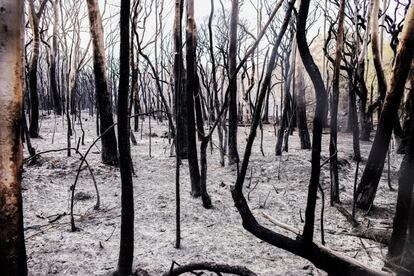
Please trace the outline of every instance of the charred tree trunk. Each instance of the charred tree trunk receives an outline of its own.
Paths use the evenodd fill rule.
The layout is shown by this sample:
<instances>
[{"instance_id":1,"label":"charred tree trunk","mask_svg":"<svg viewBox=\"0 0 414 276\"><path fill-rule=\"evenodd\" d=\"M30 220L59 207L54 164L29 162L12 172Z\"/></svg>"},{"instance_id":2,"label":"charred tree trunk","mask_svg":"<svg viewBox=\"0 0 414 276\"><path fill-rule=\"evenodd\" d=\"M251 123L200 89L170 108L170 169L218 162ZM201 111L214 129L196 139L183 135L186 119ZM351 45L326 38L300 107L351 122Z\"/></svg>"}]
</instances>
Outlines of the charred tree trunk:
<instances>
[{"instance_id":1,"label":"charred tree trunk","mask_svg":"<svg viewBox=\"0 0 414 276\"><path fill-rule=\"evenodd\" d=\"M307 123L306 102L306 91L303 67L299 52L296 49L295 67L295 71L294 86L296 97L296 116L299 136L301 145L301 149L311 149L311 142Z\"/></svg>"},{"instance_id":2,"label":"charred tree trunk","mask_svg":"<svg viewBox=\"0 0 414 276\"><path fill-rule=\"evenodd\" d=\"M405 149L405 155L400 167L399 178L399 184L397 201L396 212L394 217L393 230L389 244L387 260L389 266L395 270L398 271L401 266L403 266L404 259L409 256L403 254L407 244L409 247L408 236L408 229L410 216L413 216L412 203L413 184L414 174L414 108L414 92L412 87L409 94L410 109L408 112L409 128L408 135L409 139ZM409 270L410 270L410 267L404 267ZM401 270L400 273L404 273Z\"/></svg>"},{"instance_id":3,"label":"charred tree trunk","mask_svg":"<svg viewBox=\"0 0 414 276\"><path fill-rule=\"evenodd\" d=\"M212 27L212 23L214 15L214 0L211 0L211 12L210 12L208 28L209 34L209 53L212 65L212 76L214 99L214 107L216 114L216 118L220 112L220 107L219 92L217 78L217 70L216 61L214 53L214 44ZM224 156L225 146L224 147L225 142L223 138L223 123L224 119L219 117L219 123L217 129L219 139L220 161L221 166L224 166L225 164Z\"/></svg>"},{"instance_id":4,"label":"charred tree trunk","mask_svg":"<svg viewBox=\"0 0 414 276\"><path fill-rule=\"evenodd\" d=\"M196 76L195 56L196 54L196 34L194 12L194 0L187 0L187 17L186 40L186 90L185 88L186 97L187 115L186 113L187 128L188 158L191 182L191 192L194 197L200 196L200 173L198 163L196 139L195 126L194 101L194 97L196 86L195 80Z\"/></svg>"},{"instance_id":5,"label":"charred tree trunk","mask_svg":"<svg viewBox=\"0 0 414 276\"><path fill-rule=\"evenodd\" d=\"M367 13L367 17L366 22L368 22L363 39L363 42L358 56L356 72L355 73L355 80L359 89L360 93L360 112L361 134L361 140L365 141L369 141L372 127L371 115L367 111L368 95L369 93L365 81L365 63L367 52L370 30L370 20L372 8L370 4ZM358 31L358 17L354 23ZM356 40L356 44L359 45L358 40ZM354 3L357 7L358 2ZM356 0L354 1L360 1Z\"/></svg>"},{"instance_id":6,"label":"charred tree trunk","mask_svg":"<svg viewBox=\"0 0 414 276\"><path fill-rule=\"evenodd\" d=\"M284 70L284 81L285 79L284 86L284 95L283 110L281 124L278 133L277 141L276 146L276 156L280 156L282 153L283 139L285 135L288 130L289 126L291 112L291 108L292 98L290 92L290 78L291 72L290 67L294 65L290 63L288 55L285 59L286 60Z\"/></svg>"},{"instance_id":7,"label":"charred tree trunk","mask_svg":"<svg viewBox=\"0 0 414 276\"><path fill-rule=\"evenodd\" d=\"M344 0L340 0L337 37L336 44L336 55L334 63L333 82L332 94L331 101L331 113L330 132L331 132L330 139L330 145L329 149L330 155L330 168L331 190L331 206L340 202L339 193L338 161L337 150L338 115L339 90L340 76L340 70L342 55L344 39L344 22L345 2Z\"/></svg>"},{"instance_id":8,"label":"charred tree trunk","mask_svg":"<svg viewBox=\"0 0 414 276\"><path fill-rule=\"evenodd\" d=\"M23 25L24 7L23 0L1 1L0 21L3 23L0 32L0 100L0 169L1 173L0 184L0 275L23 276L27 275L27 268L23 226L23 214L21 188L23 152L22 150L21 127L23 104L23 70L22 58L24 29Z\"/></svg>"},{"instance_id":9,"label":"charred tree trunk","mask_svg":"<svg viewBox=\"0 0 414 276\"><path fill-rule=\"evenodd\" d=\"M108 89L108 85L106 73L106 66L104 44L104 37L101 14L100 13L98 3L96 0L87 0L91 35L93 44L93 52L94 66L95 82L96 96L98 109L100 120L100 132L104 133L107 129L113 125L113 121L111 99ZM102 138L102 151L101 155L103 164L114 165L118 165L118 154L116 146L117 143L114 129L112 127Z\"/></svg>"},{"instance_id":10,"label":"charred tree trunk","mask_svg":"<svg viewBox=\"0 0 414 276\"><path fill-rule=\"evenodd\" d=\"M46 1L43 1L42 5L38 13L36 13L33 0L30 0L29 4L30 12L30 22L33 34L33 51L29 69L29 80L30 102L30 124L29 129L30 137L35 138L39 138L39 98L37 88L38 83L37 78L38 63L40 50L40 37L39 24L40 18L43 12Z\"/></svg>"},{"instance_id":11,"label":"charred tree trunk","mask_svg":"<svg viewBox=\"0 0 414 276\"><path fill-rule=\"evenodd\" d=\"M385 98L387 91L387 84L383 67L382 62L382 56L380 50L380 43L378 35L379 29L378 18L380 6L380 0L371 0L372 10L372 14L370 19L371 37L371 43L373 59L374 64L377 76L378 86L378 97L377 101L379 102L380 107ZM379 108L379 115L381 111L381 108Z\"/></svg>"},{"instance_id":12,"label":"charred tree trunk","mask_svg":"<svg viewBox=\"0 0 414 276\"><path fill-rule=\"evenodd\" d=\"M55 0L53 3L53 16L54 18L53 29L52 46L50 52L50 89L52 94L53 100L53 104L54 110L56 115L62 115L62 111L61 100L60 95L58 89L57 78L56 71L57 73L56 62L56 54L58 50L58 38L59 10L58 6L59 4L59 0Z\"/></svg>"},{"instance_id":13,"label":"charred tree trunk","mask_svg":"<svg viewBox=\"0 0 414 276\"><path fill-rule=\"evenodd\" d=\"M175 3L174 34L174 48L175 52L174 57L174 77L175 99L176 97L174 110L177 117L176 116L177 134L181 138L175 142L180 144L178 148L179 152L178 153L181 159L187 159L188 148L187 137L187 123L185 114L187 114L186 106L186 102L184 90L183 75L183 62L182 39L182 21L184 0L176 0Z\"/></svg>"},{"instance_id":14,"label":"charred tree trunk","mask_svg":"<svg viewBox=\"0 0 414 276\"><path fill-rule=\"evenodd\" d=\"M406 17L402 35L400 42L399 47L394 66L390 90L386 96L376 134L362 178L357 190L357 203L360 208L367 209L372 205L381 176L383 169L385 159L395 122L394 119L398 111L413 56L414 48L414 7L411 5Z\"/></svg>"},{"instance_id":15,"label":"charred tree trunk","mask_svg":"<svg viewBox=\"0 0 414 276\"><path fill-rule=\"evenodd\" d=\"M197 72L195 68L195 83L194 96L195 106L196 118L197 132L197 136L201 142L205 134L204 131L204 122L203 118L201 102L202 102L201 95L201 90L198 73Z\"/></svg>"},{"instance_id":16,"label":"charred tree trunk","mask_svg":"<svg viewBox=\"0 0 414 276\"><path fill-rule=\"evenodd\" d=\"M238 104L237 91L237 77L232 80L231 88L229 96L229 100L228 141L228 157L229 165L237 164L239 161L237 146L237 133L238 121L237 108ZM229 39L230 37L229 46L228 62L230 77L235 72L237 65L237 41L238 33L237 35L239 16L239 0L231 0L231 14L229 30Z\"/></svg>"},{"instance_id":17,"label":"charred tree trunk","mask_svg":"<svg viewBox=\"0 0 414 276\"><path fill-rule=\"evenodd\" d=\"M304 241L308 243L313 240L315 213L317 194L320 176L320 166L321 144L323 124L327 107L327 95L321 74L312 57L307 43L306 34L306 25L309 9L310 0L301 0L297 21L297 45L304 65L312 81L316 95L316 105L315 114L313 122L312 160L311 178L309 184L307 204L305 214L305 224L303 234Z\"/></svg>"},{"instance_id":18,"label":"charred tree trunk","mask_svg":"<svg viewBox=\"0 0 414 276\"><path fill-rule=\"evenodd\" d=\"M358 115L356 101L356 94L357 86L356 81L353 76L351 72L348 73L348 77L349 101L349 108L350 126L353 136L353 152L354 150L353 160L359 162L361 161L360 144L359 140L360 136L360 133L358 121Z\"/></svg>"},{"instance_id":19,"label":"charred tree trunk","mask_svg":"<svg viewBox=\"0 0 414 276\"><path fill-rule=\"evenodd\" d=\"M132 274L132 267L134 251L134 208L133 187L130 142L130 127L128 117L129 76L130 71L129 60L129 52L130 0L121 0L120 21L120 64L118 94L118 108L117 112L118 118L118 145L120 157L121 187L121 225L120 248L118 263L118 275L123 276Z\"/></svg>"}]
</instances>

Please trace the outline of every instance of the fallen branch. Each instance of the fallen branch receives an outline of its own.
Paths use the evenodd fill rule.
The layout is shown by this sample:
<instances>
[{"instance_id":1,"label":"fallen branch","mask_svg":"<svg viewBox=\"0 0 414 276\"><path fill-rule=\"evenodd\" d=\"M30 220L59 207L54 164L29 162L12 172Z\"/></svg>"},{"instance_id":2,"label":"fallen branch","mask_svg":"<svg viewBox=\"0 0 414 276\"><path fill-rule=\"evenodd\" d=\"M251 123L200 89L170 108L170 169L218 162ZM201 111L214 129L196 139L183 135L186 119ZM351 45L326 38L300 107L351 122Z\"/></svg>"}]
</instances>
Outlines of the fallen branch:
<instances>
[{"instance_id":1,"label":"fallen branch","mask_svg":"<svg viewBox=\"0 0 414 276\"><path fill-rule=\"evenodd\" d=\"M277 220L263 212L262 211L262 215L272 223L277 226L283 229L293 233L294 234L298 236L302 235L301 234L300 230L289 225L281 222Z\"/></svg>"},{"instance_id":2,"label":"fallen branch","mask_svg":"<svg viewBox=\"0 0 414 276\"><path fill-rule=\"evenodd\" d=\"M388 245L391 238L391 230L384 229L378 228L368 228L364 229L363 227L357 227L353 232L347 233L343 233L346 235L367 239L386 245Z\"/></svg>"},{"instance_id":3,"label":"fallen branch","mask_svg":"<svg viewBox=\"0 0 414 276\"><path fill-rule=\"evenodd\" d=\"M204 262L200 263L191 263L186 265L178 266L174 268L174 262L169 272L164 273L163 276L176 276L181 275L185 273L197 271L201 270L213 272L217 274L224 273L242 276L257 276L257 274L246 268L241 266L233 266L225 264L219 264L208 262Z\"/></svg>"},{"instance_id":4,"label":"fallen branch","mask_svg":"<svg viewBox=\"0 0 414 276\"><path fill-rule=\"evenodd\" d=\"M293 227L278 221L263 212L262 215L275 225L284 229L297 235L296 239L292 239L288 237L275 232L259 224L250 211L243 195L242 194L239 203L242 205L236 206L241 214L243 219L243 226L250 232L262 240L302 257L312 262L317 267L333 275L394 275L389 273L369 268L352 258L328 248L320 243L315 241L311 243L304 242L299 230Z\"/></svg>"}]
</instances>

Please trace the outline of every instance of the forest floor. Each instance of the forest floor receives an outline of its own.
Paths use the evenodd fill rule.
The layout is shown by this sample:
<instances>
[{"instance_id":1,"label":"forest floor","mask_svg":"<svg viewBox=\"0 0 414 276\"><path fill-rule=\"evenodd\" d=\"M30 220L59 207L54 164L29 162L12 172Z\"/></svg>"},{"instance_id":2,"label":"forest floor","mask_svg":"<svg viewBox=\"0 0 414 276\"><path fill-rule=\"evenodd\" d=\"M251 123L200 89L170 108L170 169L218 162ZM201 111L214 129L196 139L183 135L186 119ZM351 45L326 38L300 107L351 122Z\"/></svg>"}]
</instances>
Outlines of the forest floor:
<instances>
[{"instance_id":1,"label":"forest floor","mask_svg":"<svg viewBox=\"0 0 414 276\"><path fill-rule=\"evenodd\" d=\"M261 241L243 229L240 217L233 203L230 190L236 179L235 169L219 166L219 150L215 147L212 155L208 153L208 190L212 198L214 208L209 210L203 208L200 199L191 198L187 161L181 166L182 230L182 249L175 249L175 157L170 157L170 146L167 138L161 138L167 130L167 124L152 120L151 158L149 154L149 137L148 118L146 118L141 132L135 133L138 144L131 149L134 168L135 222L135 248L134 267L144 269L151 275L160 275L170 269L173 260L180 264L199 261L210 261L235 265L243 265L262 276L287 275L326 275L306 260ZM25 235L30 275L108 275L116 269L119 247L120 225L120 175L118 169L100 163L100 143L96 144L87 158L96 178L101 198L101 207L94 211L96 198L92 180L88 171L83 169L76 190L75 222L80 231L70 232L70 187L74 182L80 159L73 151L69 158L66 151L42 154L35 165L24 165L23 184L23 195ZM254 145L245 187L249 185L251 172L251 186L244 191L248 194L250 208L261 223L278 232L293 236L269 222L262 213L267 214L286 224L302 229L308 184L310 176L310 150L301 150L297 132L289 138L289 153L284 152L282 157L274 157L275 133L272 125L265 125L263 133L263 148L265 156L260 153L260 131ZM381 269L387 251L385 245L366 239L361 239L352 235L352 225L336 208L329 206L329 163L322 168L321 183L325 192L325 208L324 221L326 246L357 259L368 266ZM341 205L351 212L353 187L356 164L352 159L352 134L340 132L338 142L340 165ZM364 212L358 210L357 219L363 224L372 227L391 228L396 192L388 189L385 170L375 202L376 206L367 217ZM41 138L31 140L37 152L66 148L66 125L60 117L46 115L41 118ZM84 153L96 137L95 119L84 113L82 123L86 133L85 144L80 146L80 152ZM397 175L402 156L391 154L391 173L393 186L397 187ZM239 127L239 153L242 158L249 127ZM318 202L315 239L320 241L320 214L321 197ZM328 159L329 133L324 133L322 160ZM362 157L366 160L372 143L361 142ZM79 121L76 121L72 146L76 146L76 142L81 133ZM362 161L359 178L366 163ZM26 149L24 155L28 157Z\"/></svg>"}]
</instances>

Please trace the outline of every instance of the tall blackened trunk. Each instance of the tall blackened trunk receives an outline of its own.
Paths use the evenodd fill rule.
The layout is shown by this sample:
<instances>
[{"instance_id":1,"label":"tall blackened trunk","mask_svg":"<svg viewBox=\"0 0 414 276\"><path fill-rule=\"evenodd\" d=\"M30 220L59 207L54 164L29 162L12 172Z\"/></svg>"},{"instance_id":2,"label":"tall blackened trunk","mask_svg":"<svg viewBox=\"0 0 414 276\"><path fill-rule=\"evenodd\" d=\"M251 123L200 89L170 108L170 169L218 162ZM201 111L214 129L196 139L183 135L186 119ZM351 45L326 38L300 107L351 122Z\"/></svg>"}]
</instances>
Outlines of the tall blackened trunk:
<instances>
[{"instance_id":1,"label":"tall blackened trunk","mask_svg":"<svg viewBox=\"0 0 414 276\"><path fill-rule=\"evenodd\" d=\"M201 88L198 74L196 70L195 68L195 87L194 92L195 110L196 114L197 136L201 142L205 134L204 129L204 123L202 109Z\"/></svg>"},{"instance_id":2,"label":"tall blackened trunk","mask_svg":"<svg viewBox=\"0 0 414 276\"><path fill-rule=\"evenodd\" d=\"M219 116L220 110L220 104L218 88L217 75L217 71L216 60L214 54L214 43L213 36L212 25L214 14L214 0L211 0L211 10L209 18L208 28L209 34L209 52L212 65L212 75L214 104L214 108L217 116ZM225 142L223 138L223 126L224 118L217 118L220 120L217 129L218 136L219 140L220 162L221 166L224 166L224 157L225 145L224 147Z\"/></svg>"},{"instance_id":3,"label":"tall blackened trunk","mask_svg":"<svg viewBox=\"0 0 414 276\"><path fill-rule=\"evenodd\" d=\"M121 226L120 249L118 263L118 275L123 276L132 274L132 268L134 249L134 208L133 187L131 159L130 144L130 126L128 118L129 75L130 71L129 60L130 53L129 48L130 0L121 0L120 23L120 64L118 94L118 108L117 112L118 118L118 145L120 157L121 187Z\"/></svg>"},{"instance_id":4,"label":"tall blackened trunk","mask_svg":"<svg viewBox=\"0 0 414 276\"><path fill-rule=\"evenodd\" d=\"M230 165L238 163L239 159L237 147L237 133L238 121L237 108L238 104L237 91L237 77L232 80L231 88L229 96L229 103L228 110L229 108L228 133L228 159ZM231 13L229 33L230 40L229 43L229 51L228 58L229 74L231 77L236 70L237 64L237 41L238 33L237 35L239 16L239 0L231 0Z\"/></svg>"},{"instance_id":5,"label":"tall blackened trunk","mask_svg":"<svg viewBox=\"0 0 414 276\"><path fill-rule=\"evenodd\" d=\"M339 203L339 189L338 166L337 145L338 117L337 119L338 113L339 91L340 71L341 59L342 59L344 28L344 21L345 1L341 0L340 2L338 23L338 27L336 45L336 55L334 63L334 67L332 91L331 112L330 133L331 131L330 140L330 145L329 149L330 153L330 167L331 189L331 207L335 203Z\"/></svg>"},{"instance_id":6,"label":"tall blackened trunk","mask_svg":"<svg viewBox=\"0 0 414 276\"><path fill-rule=\"evenodd\" d=\"M191 182L191 192L194 197L200 196L200 174L198 162L195 126L194 101L194 91L196 88L196 68L195 64L196 48L196 34L194 12L194 0L187 0L187 17L186 40L186 90L185 88L186 97L187 115L186 113L187 128L188 158Z\"/></svg>"},{"instance_id":7,"label":"tall blackened trunk","mask_svg":"<svg viewBox=\"0 0 414 276\"><path fill-rule=\"evenodd\" d=\"M311 149L311 142L307 123L306 102L306 89L304 81L303 71L303 67L302 63L298 52L296 55L296 60L295 67L296 65L295 74L295 92L297 101L296 102L296 115L298 131L299 136L301 145L301 149Z\"/></svg>"},{"instance_id":8,"label":"tall blackened trunk","mask_svg":"<svg viewBox=\"0 0 414 276\"><path fill-rule=\"evenodd\" d=\"M290 92L290 86L292 73L290 69L292 65L288 54L287 52L284 60L285 64L284 69L284 97L283 108L282 119L278 134L276 146L276 156L281 156L282 152L283 139L285 135L289 135L287 132L289 127L290 119L292 113L291 106L292 102L292 98Z\"/></svg>"},{"instance_id":9,"label":"tall blackened trunk","mask_svg":"<svg viewBox=\"0 0 414 276\"><path fill-rule=\"evenodd\" d=\"M96 96L98 109L100 120L100 132L103 133L114 124L113 120L111 100L111 96L108 89L108 85L106 73L105 48L104 47L104 37L101 14L100 15L99 6L97 0L87 0L91 35L93 44L93 52ZM102 151L101 149L102 163L110 165L118 165L118 154L116 146L117 143L114 129L112 127L102 138Z\"/></svg>"},{"instance_id":10,"label":"tall blackened trunk","mask_svg":"<svg viewBox=\"0 0 414 276\"><path fill-rule=\"evenodd\" d=\"M295 67L294 84L293 82L294 88L294 93L296 97L296 116L298 131L299 136L301 145L301 149L311 149L311 142L307 123L308 123L307 119L306 106L306 91L304 66L301 60L300 54L297 49L297 41L294 42L295 48Z\"/></svg>"},{"instance_id":11,"label":"tall blackened trunk","mask_svg":"<svg viewBox=\"0 0 414 276\"><path fill-rule=\"evenodd\" d=\"M365 63L368 44L370 32L370 24L367 25L358 57L355 75L355 80L360 93L360 113L361 135L361 140L365 141L369 141L372 128L371 115L367 112L368 94L368 90L365 81ZM357 31L355 36L359 38L358 31L359 33L358 22L358 16L354 20L354 24ZM372 8L370 4L367 13L367 17L366 22L370 22L371 12ZM358 12L359 0L354 0ZM360 40L356 39L356 44L359 50L359 41Z\"/></svg>"},{"instance_id":12,"label":"tall blackened trunk","mask_svg":"<svg viewBox=\"0 0 414 276\"><path fill-rule=\"evenodd\" d=\"M40 40L39 21L40 19L37 13L36 13L33 0L30 0L29 4L30 12L30 21L31 27L33 34L33 43L32 56L29 68L29 80L30 102L30 124L29 129L30 137L35 138L39 138L39 101L37 87L37 71L40 49Z\"/></svg>"},{"instance_id":13,"label":"tall blackened trunk","mask_svg":"<svg viewBox=\"0 0 414 276\"><path fill-rule=\"evenodd\" d=\"M372 14L370 19L371 35L371 45L372 49L373 61L375 68L377 76L378 86L378 99L381 104L386 96L387 90L387 84L383 67L382 62L382 56L380 50L380 43L378 35L379 29L378 18L380 7L380 0L371 0ZM380 113L380 108L379 111Z\"/></svg>"},{"instance_id":14,"label":"tall blackened trunk","mask_svg":"<svg viewBox=\"0 0 414 276\"><path fill-rule=\"evenodd\" d=\"M1 1L0 18L2 25L0 32L0 108L0 223L0 275L23 276L27 275L27 268L23 224L23 213L21 188L23 152L22 147L21 130L23 103L23 70L22 58L24 30L23 20L24 14L24 0L8 0Z\"/></svg>"},{"instance_id":15,"label":"tall blackened trunk","mask_svg":"<svg viewBox=\"0 0 414 276\"><path fill-rule=\"evenodd\" d=\"M357 190L357 203L360 208L368 209L373 203L382 172L386 155L389 145L393 128L395 123L394 119L398 111L403 94L406 82L414 52L414 8L412 4L406 16L404 27L395 61L392 77L390 89L386 96L375 137L362 178Z\"/></svg>"},{"instance_id":16,"label":"tall blackened trunk","mask_svg":"<svg viewBox=\"0 0 414 276\"><path fill-rule=\"evenodd\" d=\"M408 257L403 255L406 245L410 246L407 238L410 216L414 216L412 206L413 181L414 177L414 87L411 87L409 94L408 104L409 108L408 112L408 135L409 139L406 145L404 158L401 164L399 175L399 182L397 202L396 210L394 218L393 229L389 246L387 260L390 266L397 270L399 267L403 266L403 259ZM414 81L411 81L412 86ZM411 268L407 267L405 268L409 269Z\"/></svg>"},{"instance_id":17,"label":"tall blackened trunk","mask_svg":"<svg viewBox=\"0 0 414 276\"><path fill-rule=\"evenodd\" d=\"M182 39L182 21L184 0L176 0L175 3L174 31L174 77L175 99L174 111L176 115L177 135L181 138L175 142L180 144L178 148L179 152L178 153L181 159L186 159L188 151L187 136L187 122L185 114L187 114L185 94L184 92L183 73L183 62Z\"/></svg>"},{"instance_id":18,"label":"tall blackened trunk","mask_svg":"<svg viewBox=\"0 0 414 276\"><path fill-rule=\"evenodd\" d=\"M358 119L358 114L356 101L357 89L357 84L355 78L352 74L352 72L348 72L348 77L349 99L349 109L350 125L353 136L353 152L354 150L353 159L355 161L361 161L360 144L359 140L360 138L360 133Z\"/></svg>"},{"instance_id":19,"label":"tall blackened trunk","mask_svg":"<svg viewBox=\"0 0 414 276\"><path fill-rule=\"evenodd\" d=\"M303 237L306 242L311 242L313 239L315 212L317 193L317 189L319 184L320 174L320 166L321 144L323 124L327 107L327 95L322 78L321 74L312 57L307 43L306 34L306 25L309 9L310 0L302 0L301 2L297 19L297 45L304 65L313 83L316 95L316 105L315 114L313 122L312 161L311 177L308 192L308 197L305 215L305 224L303 233Z\"/></svg>"},{"instance_id":20,"label":"tall blackened trunk","mask_svg":"<svg viewBox=\"0 0 414 276\"><path fill-rule=\"evenodd\" d=\"M62 105L60 95L58 89L57 78L56 69L57 71L56 60L56 54L58 50L58 38L59 10L58 6L59 4L59 0L55 0L53 3L53 14L54 20L53 25L53 29L52 46L50 50L50 75L49 73L50 81L50 90L52 94L53 100L53 105L56 115L62 115Z\"/></svg>"}]
</instances>

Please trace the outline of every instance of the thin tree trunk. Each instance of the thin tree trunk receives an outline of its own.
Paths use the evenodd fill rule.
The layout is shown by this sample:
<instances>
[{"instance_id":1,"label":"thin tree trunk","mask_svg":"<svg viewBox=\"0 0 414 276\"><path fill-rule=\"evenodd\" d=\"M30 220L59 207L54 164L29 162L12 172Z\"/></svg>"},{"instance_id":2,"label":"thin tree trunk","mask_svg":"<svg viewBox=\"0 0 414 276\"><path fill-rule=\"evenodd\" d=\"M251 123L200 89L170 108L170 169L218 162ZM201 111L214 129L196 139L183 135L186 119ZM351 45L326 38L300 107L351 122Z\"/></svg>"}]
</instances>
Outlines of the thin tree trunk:
<instances>
[{"instance_id":1,"label":"thin tree trunk","mask_svg":"<svg viewBox=\"0 0 414 276\"><path fill-rule=\"evenodd\" d=\"M183 72L183 62L182 39L182 21L184 0L176 0L175 3L174 33L174 77L175 99L176 97L174 110L177 115L176 119L177 131L180 140L176 139L176 143L180 143L179 148L178 146L179 152L178 153L181 159L187 159L188 148L187 139L187 123L185 114L187 114L186 106L186 101L184 93Z\"/></svg>"},{"instance_id":2,"label":"thin tree trunk","mask_svg":"<svg viewBox=\"0 0 414 276\"><path fill-rule=\"evenodd\" d=\"M301 149L311 149L311 142L307 123L308 123L307 117L306 106L306 89L304 79L303 65L298 51L296 51L295 74L295 86L296 100L297 98L296 104L296 114L298 130L301 145Z\"/></svg>"},{"instance_id":3,"label":"thin tree trunk","mask_svg":"<svg viewBox=\"0 0 414 276\"><path fill-rule=\"evenodd\" d=\"M39 101L37 88L38 84L37 79L38 62L39 58L40 48L39 17L35 10L34 4L33 0L30 0L29 4L30 10L30 22L33 34L33 43L32 58L30 63L29 72L29 80L30 102L30 120L29 133L32 138L39 138Z\"/></svg>"},{"instance_id":4,"label":"thin tree trunk","mask_svg":"<svg viewBox=\"0 0 414 276\"><path fill-rule=\"evenodd\" d=\"M212 75L214 98L214 105L216 113L216 116L218 116L220 112L220 104L218 88L217 77L217 69L216 62L214 54L214 44L212 27L212 23L214 15L214 0L211 0L211 10L210 14L208 27L209 33L209 52L212 65ZM221 166L225 165L224 155L225 149L223 137L223 123L224 119L220 117L219 127L218 125L217 131L219 140L220 162Z\"/></svg>"},{"instance_id":5,"label":"thin tree trunk","mask_svg":"<svg viewBox=\"0 0 414 276\"><path fill-rule=\"evenodd\" d=\"M199 77L197 72L195 68L195 81L194 98L196 116L197 134L197 135L200 141L202 140L205 134L204 131L204 122L202 113L202 109L201 102L202 102L201 97L201 90L199 78Z\"/></svg>"},{"instance_id":6,"label":"thin tree trunk","mask_svg":"<svg viewBox=\"0 0 414 276\"><path fill-rule=\"evenodd\" d=\"M305 214L305 224L303 234L304 241L308 243L312 242L314 229L315 212L317 193L320 177L320 166L321 144L323 125L327 104L327 95L321 74L312 57L307 43L306 34L306 25L309 9L310 0L301 0L297 21L297 45L304 65L314 85L316 96L316 105L315 114L313 122L312 161L311 178L309 184L307 203Z\"/></svg>"},{"instance_id":7,"label":"thin tree trunk","mask_svg":"<svg viewBox=\"0 0 414 276\"><path fill-rule=\"evenodd\" d=\"M291 78L290 77L291 73L290 71L291 63L289 57L285 57L286 60L284 70L282 65L282 71L284 71L284 95L283 110L281 124L278 133L276 148L275 153L276 151L276 156L280 156L282 153L283 138L289 125L291 110L291 105L292 99L290 92L290 82Z\"/></svg>"},{"instance_id":8,"label":"thin tree trunk","mask_svg":"<svg viewBox=\"0 0 414 276\"><path fill-rule=\"evenodd\" d=\"M231 83L231 88L229 96L229 100L228 139L228 159L229 165L237 164L239 161L237 146L237 130L238 124L237 107L238 103L237 92L237 78L234 78L232 85ZM237 33L239 17L239 0L231 0L231 14L229 32L229 39L230 37L229 46L228 62L230 77L235 72L237 65L237 39L238 35Z\"/></svg>"},{"instance_id":9,"label":"thin tree trunk","mask_svg":"<svg viewBox=\"0 0 414 276\"><path fill-rule=\"evenodd\" d=\"M200 174L198 162L197 151L195 128L194 99L194 91L196 88L195 80L196 76L195 58L196 52L196 34L194 12L194 0L187 0L187 17L186 40L186 87L185 91L186 95L187 115L186 113L187 121L187 132L188 154L188 158L191 182L191 192L194 198L200 196Z\"/></svg>"},{"instance_id":10,"label":"thin tree trunk","mask_svg":"<svg viewBox=\"0 0 414 276\"><path fill-rule=\"evenodd\" d=\"M330 168L331 190L331 206L340 202L339 193L338 163L337 148L337 139L338 123L337 121L338 111L340 75L340 68L342 56L343 46L345 6L345 0L340 0L337 37L336 44L336 55L334 63L333 84L331 108L330 137L330 145L329 149L330 155Z\"/></svg>"},{"instance_id":11,"label":"thin tree trunk","mask_svg":"<svg viewBox=\"0 0 414 276\"><path fill-rule=\"evenodd\" d=\"M130 71L129 60L129 54L130 10L130 0L121 0L120 19L120 61L118 103L118 108L117 112L118 118L118 145L120 157L121 187L121 227L120 246L117 275L124 276L132 274L132 267L134 251L134 208L133 187L130 144L130 129L128 117L129 76Z\"/></svg>"},{"instance_id":12,"label":"thin tree trunk","mask_svg":"<svg viewBox=\"0 0 414 276\"><path fill-rule=\"evenodd\" d=\"M351 121L351 128L353 136L353 152L354 150L353 160L359 162L361 161L360 144L359 140L360 136L359 126L358 121L358 117L356 101L356 91L357 87L356 80L353 78L352 73L348 75L349 81L348 79L349 85L349 102L350 102L349 106L350 110L349 110Z\"/></svg>"},{"instance_id":13,"label":"thin tree trunk","mask_svg":"<svg viewBox=\"0 0 414 276\"><path fill-rule=\"evenodd\" d=\"M54 20L53 25L53 29L52 46L50 50L50 89L52 93L53 101L53 105L56 115L62 115L62 109L60 95L58 89L57 79L56 72L57 68L56 67L56 54L58 51L58 38L59 10L58 6L59 4L59 0L55 0L53 3L53 14Z\"/></svg>"},{"instance_id":14,"label":"thin tree trunk","mask_svg":"<svg viewBox=\"0 0 414 276\"><path fill-rule=\"evenodd\" d=\"M380 6L380 0L371 0L372 10L372 14L370 19L371 35L371 43L373 59L374 64L377 76L378 86L378 100L381 106L387 92L387 82L386 80L382 62L382 56L380 50L380 42L378 36L379 29L378 22L378 18ZM379 115L381 111L379 107Z\"/></svg>"}]
</instances>

